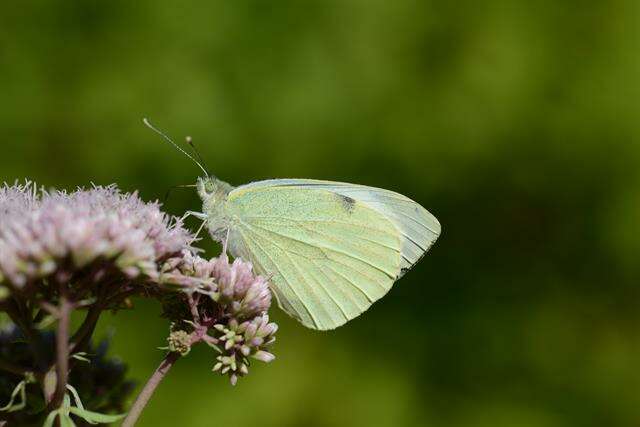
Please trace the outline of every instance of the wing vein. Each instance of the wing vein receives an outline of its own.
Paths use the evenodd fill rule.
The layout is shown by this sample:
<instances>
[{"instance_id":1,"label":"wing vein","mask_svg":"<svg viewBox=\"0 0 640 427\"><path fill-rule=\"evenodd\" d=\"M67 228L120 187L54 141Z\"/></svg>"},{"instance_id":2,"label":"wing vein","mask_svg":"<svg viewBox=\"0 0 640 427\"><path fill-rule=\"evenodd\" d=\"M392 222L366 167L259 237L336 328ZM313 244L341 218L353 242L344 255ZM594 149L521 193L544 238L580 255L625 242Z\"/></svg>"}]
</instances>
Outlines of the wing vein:
<instances>
[{"instance_id":1,"label":"wing vein","mask_svg":"<svg viewBox=\"0 0 640 427\"><path fill-rule=\"evenodd\" d=\"M390 236L394 236L395 235L387 230L367 226L363 224L351 223L346 221L342 221L330 219L322 220L324 219L311 219L297 220L292 218L277 216L258 216L254 217L244 217L243 220L258 220L279 219L289 221L293 223L305 222L330 223L328 224L334 223L343 224L351 226L356 226L364 230L369 230L378 232L386 234Z\"/></svg>"},{"instance_id":2,"label":"wing vein","mask_svg":"<svg viewBox=\"0 0 640 427\"><path fill-rule=\"evenodd\" d=\"M307 275L294 259L291 256L289 250L285 249L272 239L265 236L260 236L264 239L268 240L270 244L280 249L289 260L291 264L296 270L301 278L303 279L300 283L304 284L306 288L310 290L311 293L317 295L315 290L307 280ZM344 309L335 299L331 293L327 289L322 282L314 278L314 281L319 284L320 287L329 298L340 310L344 318L348 321L349 317L344 310ZM307 306L297 293L295 294L305 307L308 312L311 313ZM323 308L328 318L333 320L331 315L327 310ZM317 266L311 258L306 257L309 261L309 262ZM305 256L300 254L295 254L301 256ZM281 273L280 273L283 277L285 276Z\"/></svg>"},{"instance_id":3,"label":"wing vein","mask_svg":"<svg viewBox=\"0 0 640 427\"><path fill-rule=\"evenodd\" d=\"M329 247L325 245L321 246L312 244L301 239L290 236L264 227L254 223L250 225L252 225L266 231L287 239L289 239L323 251L326 250L357 260L366 264L381 272L386 275L393 280L394 276L368 261L344 251L341 251L334 248ZM331 239L331 237L321 233L317 233L323 236ZM336 241L335 237L333 240Z\"/></svg>"},{"instance_id":4,"label":"wing vein","mask_svg":"<svg viewBox=\"0 0 640 427\"><path fill-rule=\"evenodd\" d=\"M370 297L366 292L334 268L329 264L325 266L330 269L337 275L343 278L345 281L347 283L364 295L367 300L371 304L376 301Z\"/></svg>"},{"instance_id":5,"label":"wing vein","mask_svg":"<svg viewBox=\"0 0 640 427\"><path fill-rule=\"evenodd\" d=\"M412 216L405 213L399 210L394 212L395 213L403 216L410 219L430 232L437 236L440 234L434 230L430 227L424 223L423 223Z\"/></svg>"},{"instance_id":6,"label":"wing vein","mask_svg":"<svg viewBox=\"0 0 640 427\"><path fill-rule=\"evenodd\" d=\"M334 297L324 285L322 282L316 279L316 281L329 297L334 304L339 308L346 322L349 318L343 307ZM332 283L335 285L335 282L328 277L316 263L315 260L311 259L311 263L316 266L319 272ZM355 303L351 298L351 296L347 294L350 300ZM297 269L300 268L294 263ZM290 259L292 258L288 255L287 255Z\"/></svg>"},{"instance_id":7,"label":"wing vein","mask_svg":"<svg viewBox=\"0 0 640 427\"><path fill-rule=\"evenodd\" d=\"M325 258L328 260L339 264L347 268L364 277L371 282L375 284L386 292L387 288L375 278L370 276L348 264L332 258ZM305 244L311 247L323 250L323 248L316 246L304 241L300 241L262 227L258 227L264 231L270 233ZM355 260L363 262L358 258L337 251L336 253ZM306 258L313 263L313 258L304 255L300 253L295 253L298 255ZM388 278L393 280L395 279L382 270L376 268ZM267 238L254 230L255 234L266 240ZM372 264L366 263L368 265L375 268ZM286 251L279 246L278 246L281 250ZM273 242L272 238L268 240ZM250 223L248 226L251 227Z\"/></svg>"},{"instance_id":8,"label":"wing vein","mask_svg":"<svg viewBox=\"0 0 640 427\"><path fill-rule=\"evenodd\" d=\"M269 259L271 263L291 291L298 299L307 312L310 318L314 324L317 329L319 326L318 321L308 308L306 304L289 281L289 279L284 275L280 269L277 264L269 254L257 241L258 240L253 240L255 243L263 253L265 257ZM240 232L244 238L244 233ZM292 308L296 308L292 306Z\"/></svg>"}]
</instances>

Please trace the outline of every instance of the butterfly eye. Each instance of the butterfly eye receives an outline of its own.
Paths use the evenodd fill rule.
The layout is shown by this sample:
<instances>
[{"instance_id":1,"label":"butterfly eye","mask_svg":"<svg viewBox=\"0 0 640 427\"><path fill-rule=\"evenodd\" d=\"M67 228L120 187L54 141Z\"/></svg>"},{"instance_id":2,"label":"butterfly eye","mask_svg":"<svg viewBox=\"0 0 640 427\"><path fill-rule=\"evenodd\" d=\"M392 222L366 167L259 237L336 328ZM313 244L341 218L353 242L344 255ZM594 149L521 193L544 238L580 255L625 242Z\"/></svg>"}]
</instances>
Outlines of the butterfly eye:
<instances>
[{"instance_id":1,"label":"butterfly eye","mask_svg":"<svg viewBox=\"0 0 640 427\"><path fill-rule=\"evenodd\" d=\"M212 181L207 181L205 184L205 191L208 193L213 193L215 189L215 187Z\"/></svg>"}]
</instances>

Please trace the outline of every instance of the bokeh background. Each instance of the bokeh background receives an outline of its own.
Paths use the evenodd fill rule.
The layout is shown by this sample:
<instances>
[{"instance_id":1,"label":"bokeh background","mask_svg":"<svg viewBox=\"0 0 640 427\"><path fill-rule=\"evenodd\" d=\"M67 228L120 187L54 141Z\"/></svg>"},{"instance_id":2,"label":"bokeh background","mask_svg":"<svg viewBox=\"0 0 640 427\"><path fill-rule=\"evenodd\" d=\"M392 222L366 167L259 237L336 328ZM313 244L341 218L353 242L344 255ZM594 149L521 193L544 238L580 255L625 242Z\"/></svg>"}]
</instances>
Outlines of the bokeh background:
<instances>
[{"instance_id":1,"label":"bokeh background","mask_svg":"<svg viewBox=\"0 0 640 427\"><path fill-rule=\"evenodd\" d=\"M80 185L116 183L127 191L139 190L145 199L162 199L169 186L193 183L199 171L141 124L144 115L179 140L191 134L216 175L236 184L272 177L304 177L357 182L396 190L420 202L440 219L444 233L430 254L364 315L332 333L310 332L274 309L280 329L274 364L257 366L235 389L223 378L210 373L214 355L202 347L175 366L141 420L140 426L408 426L475 427L640 426L640 265L640 4L635 0L590 1L296 0L278 1L36 1L3 3L0 7L0 181L29 177L44 185L70 189ZM113 333L113 353L129 363L131 376L143 381L159 362L168 326L155 302L138 301L135 309L103 317L98 336ZM195 193L175 192L164 207L174 215L199 206ZM218 249L205 242L211 256Z\"/></svg>"}]
</instances>

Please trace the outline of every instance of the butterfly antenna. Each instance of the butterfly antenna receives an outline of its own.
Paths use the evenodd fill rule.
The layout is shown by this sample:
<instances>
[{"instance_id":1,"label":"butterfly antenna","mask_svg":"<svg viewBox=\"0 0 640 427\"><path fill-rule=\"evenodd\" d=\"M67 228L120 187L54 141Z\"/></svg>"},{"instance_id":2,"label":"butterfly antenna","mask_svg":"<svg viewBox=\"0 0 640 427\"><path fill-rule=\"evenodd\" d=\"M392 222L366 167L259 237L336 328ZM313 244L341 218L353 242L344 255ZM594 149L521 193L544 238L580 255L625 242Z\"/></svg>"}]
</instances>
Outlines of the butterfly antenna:
<instances>
[{"instance_id":1,"label":"butterfly antenna","mask_svg":"<svg viewBox=\"0 0 640 427\"><path fill-rule=\"evenodd\" d=\"M211 175L210 170L204 159L200 153L197 149L190 135L185 138L187 144L190 146L195 155L197 159L205 168L208 172L207 175L209 176Z\"/></svg>"},{"instance_id":2,"label":"butterfly antenna","mask_svg":"<svg viewBox=\"0 0 640 427\"><path fill-rule=\"evenodd\" d=\"M149 122L147 118L143 118L143 123L149 128L158 134L175 148L186 156L190 159L204 172L207 177L209 177L209 173L207 171L199 161L190 154L180 147L164 133L155 127Z\"/></svg>"}]
</instances>

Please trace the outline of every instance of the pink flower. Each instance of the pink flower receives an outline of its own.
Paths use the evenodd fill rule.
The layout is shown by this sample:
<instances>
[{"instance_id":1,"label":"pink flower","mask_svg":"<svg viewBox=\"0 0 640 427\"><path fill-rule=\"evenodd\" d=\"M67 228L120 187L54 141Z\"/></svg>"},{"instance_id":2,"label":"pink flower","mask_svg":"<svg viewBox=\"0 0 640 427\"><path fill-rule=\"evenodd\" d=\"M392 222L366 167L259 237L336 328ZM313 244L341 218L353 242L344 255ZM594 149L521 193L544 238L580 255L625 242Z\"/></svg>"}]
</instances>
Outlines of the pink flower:
<instances>
[{"instance_id":1,"label":"pink flower","mask_svg":"<svg viewBox=\"0 0 640 427\"><path fill-rule=\"evenodd\" d=\"M189 330L192 343L205 341L219 352L213 370L227 376L234 385L239 378L248 374L251 358L268 363L276 358L268 349L275 341L275 334L278 329L276 323L269 323L267 312L271 304L271 293L268 282L264 277L255 275L251 264L240 259L235 259L231 264L225 254L207 261L186 251L181 258L172 258L166 262L160 280L167 285L177 285L184 293L181 303L171 298L165 301L165 315L175 321L174 326L178 325ZM184 338L184 333L173 331L169 341L169 348L176 348L177 338ZM181 352L186 354L190 349L182 345Z\"/></svg>"},{"instance_id":2,"label":"pink flower","mask_svg":"<svg viewBox=\"0 0 640 427\"><path fill-rule=\"evenodd\" d=\"M0 283L5 283L16 290L49 277L68 279L86 270L118 271L130 279L141 277L155 278L159 274L158 265L170 256L189 248L193 237L180 221L161 212L158 203L144 203L136 193L130 194L122 193L114 186L103 187L95 186L88 190L82 189L69 193L63 191L38 189L35 184L28 182L23 185L0 186ZM99 271L94 271L94 277L100 277Z\"/></svg>"},{"instance_id":3,"label":"pink flower","mask_svg":"<svg viewBox=\"0 0 640 427\"><path fill-rule=\"evenodd\" d=\"M226 255L206 260L188 251L184 251L180 257L169 259L163 268L160 279L162 283L182 286L184 291L191 293L198 293L207 295L229 314L240 320L250 319L267 311L271 304L271 293L268 282L263 276L256 276L253 272L251 263L238 259L230 263Z\"/></svg>"}]
</instances>

